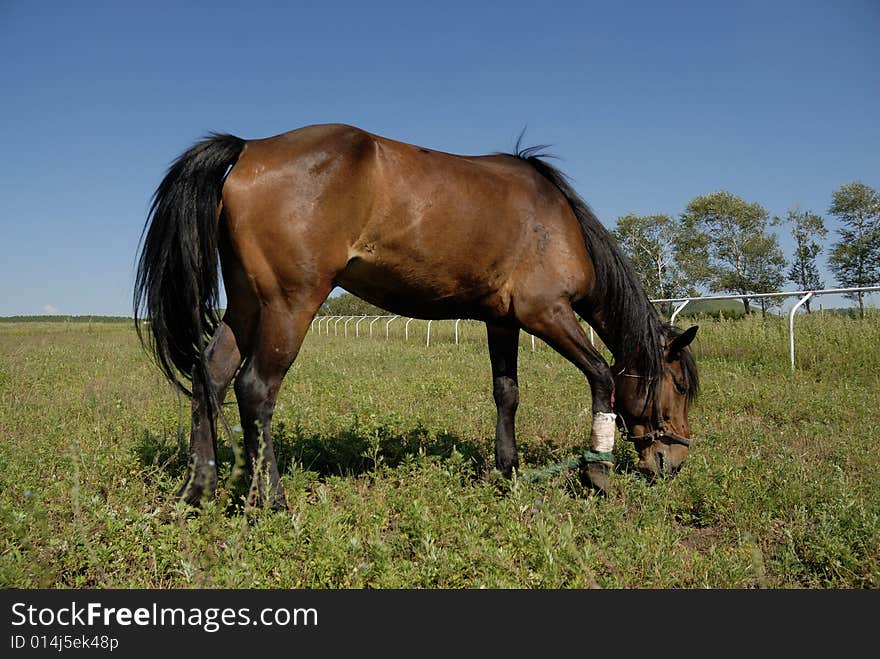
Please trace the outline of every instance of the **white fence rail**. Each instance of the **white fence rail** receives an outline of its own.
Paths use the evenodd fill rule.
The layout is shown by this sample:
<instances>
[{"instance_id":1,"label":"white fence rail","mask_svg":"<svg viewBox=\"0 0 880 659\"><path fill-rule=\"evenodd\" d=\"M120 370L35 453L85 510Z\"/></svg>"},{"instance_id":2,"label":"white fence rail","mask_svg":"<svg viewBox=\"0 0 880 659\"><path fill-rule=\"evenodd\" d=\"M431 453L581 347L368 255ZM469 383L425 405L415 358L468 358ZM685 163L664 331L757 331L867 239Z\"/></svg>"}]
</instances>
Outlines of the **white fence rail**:
<instances>
[{"instance_id":1,"label":"white fence rail","mask_svg":"<svg viewBox=\"0 0 880 659\"><path fill-rule=\"evenodd\" d=\"M794 320L797 310L810 299L816 296L849 294L858 292L867 293L880 291L880 286L828 289L809 291L798 291L754 294L736 295L726 295L704 296L689 298L668 298L651 300L656 303L679 303L670 318L670 323L674 323L679 313L692 301L713 300L741 300L745 298L750 299L790 298L795 297L800 298L788 313L789 329L789 348L791 369L795 370L795 343Z\"/></svg>"},{"instance_id":2,"label":"white fence rail","mask_svg":"<svg viewBox=\"0 0 880 659\"><path fill-rule=\"evenodd\" d=\"M670 323L674 323L680 312L689 304L696 301L783 298L799 298L788 313L789 337L789 348L791 368L795 369L795 343L794 320L796 312L809 300L817 296L850 294L859 292L871 293L880 291L880 286L844 288L818 290L736 295L713 295L707 296L652 299L653 303L663 303L678 304L670 316ZM348 337L348 324L354 320L354 335L359 338L361 322L369 320L369 338L374 336L373 326L377 321L385 319L385 340L390 339L390 325L397 319L404 320L404 337L407 342L410 337L409 325L416 319L403 317L396 315L382 315L376 316L316 316L312 321L310 331L317 334L330 335L332 325L333 335ZM454 322L454 343L459 344L461 319L449 319L445 322ZM429 347L431 343L431 327L435 320L427 320L425 343ZM595 344L593 328L588 326L591 343ZM536 350L535 337L531 335L531 349ZM340 333L339 322L343 323Z\"/></svg>"}]
</instances>

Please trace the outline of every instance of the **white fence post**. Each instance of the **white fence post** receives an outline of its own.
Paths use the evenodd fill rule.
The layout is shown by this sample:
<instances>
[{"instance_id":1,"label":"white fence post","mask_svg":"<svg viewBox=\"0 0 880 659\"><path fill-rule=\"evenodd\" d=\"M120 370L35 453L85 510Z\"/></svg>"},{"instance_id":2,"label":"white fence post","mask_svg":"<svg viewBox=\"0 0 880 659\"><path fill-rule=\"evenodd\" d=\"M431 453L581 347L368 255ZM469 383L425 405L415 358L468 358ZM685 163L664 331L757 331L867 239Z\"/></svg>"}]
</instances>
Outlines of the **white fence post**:
<instances>
[{"instance_id":1,"label":"white fence post","mask_svg":"<svg viewBox=\"0 0 880 659\"><path fill-rule=\"evenodd\" d=\"M389 337L389 328L391 323L398 318L400 317L398 316L393 316L387 321L386 326L386 341Z\"/></svg>"},{"instance_id":2,"label":"white fence post","mask_svg":"<svg viewBox=\"0 0 880 659\"><path fill-rule=\"evenodd\" d=\"M430 347L430 337L431 327L433 320L428 320L427 328L426 341L426 347Z\"/></svg>"},{"instance_id":3,"label":"white fence post","mask_svg":"<svg viewBox=\"0 0 880 659\"><path fill-rule=\"evenodd\" d=\"M371 321L369 325L369 335L371 339L373 336L373 326L376 321L384 317L380 316L377 316L372 320Z\"/></svg>"},{"instance_id":4,"label":"white fence post","mask_svg":"<svg viewBox=\"0 0 880 659\"><path fill-rule=\"evenodd\" d=\"M461 321L461 319L457 319L455 322L455 344L457 345L459 342L459 325Z\"/></svg>"},{"instance_id":5,"label":"white fence post","mask_svg":"<svg viewBox=\"0 0 880 659\"><path fill-rule=\"evenodd\" d=\"M338 331L337 329L338 323L345 317L343 316L338 316L334 323L334 336L338 336Z\"/></svg>"},{"instance_id":6,"label":"white fence post","mask_svg":"<svg viewBox=\"0 0 880 659\"><path fill-rule=\"evenodd\" d=\"M795 371L795 356L794 333L794 317L797 310L813 296L813 292L809 292L796 304L795 304L789 313L789 328L790 350L791 371Z\"/></svg>"},{"instance_id":7,"label":"white fence post","mask_svg":"<svg viewBox=\"0 0 880 659\"><path fill-rule=\"evenodd\" d=\"M408 328L411 321L412 323L413 318L408 318L405 324L405 340L409 341L408 340Z\"/></svg>"},{"instance_id":8,"label":"white fence post","mask_svg":"<svg viewBox=\"0 0 880 659\"><path fill-rule=\"evenodd\" d=\"M362 315L358 320L356 323L355 330L355 336L359 338L359 324L366 316L367 315Z\"/></svg>"},{"instance_id":9,"label":"white fence post","mask_svg":"<svg viewBox=\"0 0 880 659\"><path fill-rule=\"evenodd\" d=\"M670 324L674 324L675 320L677 316L685 307L691 300L690 299L686 299L675 309L670 318Z\"/></svg>"}]
</instances>

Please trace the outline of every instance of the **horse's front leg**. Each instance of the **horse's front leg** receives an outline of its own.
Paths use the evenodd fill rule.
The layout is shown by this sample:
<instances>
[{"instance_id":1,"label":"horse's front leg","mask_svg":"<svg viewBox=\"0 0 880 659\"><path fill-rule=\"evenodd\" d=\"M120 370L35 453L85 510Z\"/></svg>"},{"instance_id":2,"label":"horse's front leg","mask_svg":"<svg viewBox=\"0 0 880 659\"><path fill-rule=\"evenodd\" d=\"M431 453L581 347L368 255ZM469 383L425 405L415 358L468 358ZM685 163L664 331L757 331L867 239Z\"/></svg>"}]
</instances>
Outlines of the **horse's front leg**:
<instances>
[{"instance_id":1,"label":"horse's front leg","mask_svg":"<svg viewBox=\"0 0 880 659\"><path fill-rule=\"evenodd\" d=\"M524 328L538 336L579 369L587 378L591 391L591 406L593 415L590 438L590 451L584 453L581 479L598 492L603 494L607 491L609 476L613 468L613 452L615 432L615 417L611 403L614 381L610 368L605 360L593 346L580 325L568 300L563 299L538 309L522 318Z\"/></svg>"},{"instance_id":2,"label":"horse's front leg","mask_svg":"<svg viewBox=\"0 0 880 659\"><path fill-rule=\"evenodd\" d=\"M519 468L515 436L515 415L519 400L517 374L517 360L520 328L487 323L488 344L493 378L493 395L496 405L497 413L495 443L495 463L498 470L506 477L510 477L513 470Z\"/></svg>"}]
</instances>

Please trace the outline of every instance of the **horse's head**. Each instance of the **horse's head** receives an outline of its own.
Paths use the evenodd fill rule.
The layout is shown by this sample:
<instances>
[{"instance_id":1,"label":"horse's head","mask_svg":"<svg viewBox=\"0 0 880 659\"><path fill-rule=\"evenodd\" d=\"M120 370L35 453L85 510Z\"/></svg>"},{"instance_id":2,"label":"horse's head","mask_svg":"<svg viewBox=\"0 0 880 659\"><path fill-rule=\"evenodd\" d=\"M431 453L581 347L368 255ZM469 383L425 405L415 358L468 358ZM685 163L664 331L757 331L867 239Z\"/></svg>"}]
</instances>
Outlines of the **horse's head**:
<instances>
[{"instance_id":1,"label":"horse's head","mask_svg":"<svg viewBox=\"0 0 880 659\"><path fill-rule=\"evenodd\" d=\"M633 441L639 456L638 470L650 477L675 474L683 464L690 448L690 431L688 421L688 405L696 394L698 385L697 370L688 346L695 337L698 327L694 326L683 332L671 327L666 327L660 375L647 376L628 367L615 368L615 410L623 424L623 437Z\"/></svg>"}]
</instances>

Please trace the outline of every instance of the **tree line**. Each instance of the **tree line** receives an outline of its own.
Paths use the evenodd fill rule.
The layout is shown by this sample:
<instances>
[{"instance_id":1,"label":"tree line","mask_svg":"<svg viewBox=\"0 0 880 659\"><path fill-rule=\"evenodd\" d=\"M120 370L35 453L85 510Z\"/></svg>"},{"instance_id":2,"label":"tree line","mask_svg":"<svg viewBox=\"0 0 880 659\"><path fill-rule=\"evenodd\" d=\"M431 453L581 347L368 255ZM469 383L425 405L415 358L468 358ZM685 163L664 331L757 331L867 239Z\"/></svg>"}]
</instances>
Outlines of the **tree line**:
<instances>
[{"instance_id":1,"label":"tree line","mask_svg":"<svg viewBox=\"0 0 880 659\"><path fill-rule=\"evenodd\" d=\"M367 302L345 291L344 293L327 298L318 310L317 314L327 316L365 316L389 315L388 311Z\"/></svg>"},{"instance_id":2,"label":"tree line","mask_svg":"<svg viewBox=\"0 0 880 659\"><path fill-rule=\"evenodd\" d=\"M830 245L825 242L828 232L822 216L810 210L793 208L783 217L772 216L758 202L749 202L727 191L720 191L694 198L679 216L660 215L620 217L613 232L638 273L650 297L654 299L699 296L701 292L743 294L778 292L788 280L800 290L817 290L825 288L818 266L818 258L827 248L827 263L841 289L880 285L880 193L859 181L842 185L833 192L828 212L839 220L838 240ZM787 258L770 226L786 226L794 240L793 253ZM857 302L860 315L864 316L864 292L846 295ZM762 298L758 300L762 311L780 302ZM750 314L750 299L743 297L744 312Z\"/></svg>"},{"instance_id":3,"label":"tree line","mask_svg":"<svg viewBox=\"0 0 880 659\"><path fill-rule=\"evenodd\" d=\"M130 323L133 319L132 317L120 316L114 316L92 315L88 316L72 315L16 315L0 317L0 322L7 323L42 322L69 323Z\"/></svg>"}]
</instances>

